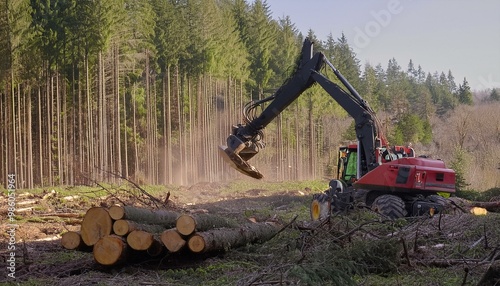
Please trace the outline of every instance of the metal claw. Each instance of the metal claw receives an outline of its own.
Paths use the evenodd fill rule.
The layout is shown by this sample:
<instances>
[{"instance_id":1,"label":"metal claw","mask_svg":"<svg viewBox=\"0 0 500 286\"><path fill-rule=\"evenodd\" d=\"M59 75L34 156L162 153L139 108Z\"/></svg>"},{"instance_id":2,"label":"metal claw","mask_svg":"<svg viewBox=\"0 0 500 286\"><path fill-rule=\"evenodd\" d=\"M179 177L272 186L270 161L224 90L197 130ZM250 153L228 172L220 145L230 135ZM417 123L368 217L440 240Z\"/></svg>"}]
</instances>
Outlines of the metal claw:
<instances>
[{"instance_id":1,"label":"metal claw","mask_svg":"<svg viewBox=\"0 0 500 286\"><path fill-rule=\"evenodd\" d=\"M258 171L255 167L251 165L246 161L242 159L239 155L226 146L220 145L219 148L219 153L223 158L231 167L245 175L258 179L263 179L263 174Z\"/></svg>"}]
</instances>

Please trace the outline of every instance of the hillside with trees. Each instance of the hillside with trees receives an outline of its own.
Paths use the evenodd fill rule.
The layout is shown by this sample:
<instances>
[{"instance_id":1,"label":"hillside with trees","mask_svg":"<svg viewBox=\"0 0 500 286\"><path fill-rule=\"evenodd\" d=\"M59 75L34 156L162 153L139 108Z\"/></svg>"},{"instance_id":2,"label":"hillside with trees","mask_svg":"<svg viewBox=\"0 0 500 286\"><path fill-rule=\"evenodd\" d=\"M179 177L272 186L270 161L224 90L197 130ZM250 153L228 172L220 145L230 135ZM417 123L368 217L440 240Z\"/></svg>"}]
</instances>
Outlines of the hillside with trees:
<instances>
[{"instance_id":1,"label":"hillside with trees","mask_svg":"<svg viewBox=\"0 0 500 286\"><path fill-rule=\"evenodd\" d=\"M455 79L451 71L426 71L416 62L400 63L394 58L383 64L362 66L344 34L318 39L313 30L306 35L299 33L291 18L273 19L266 1L223 0L163 1L112 0L106 1L72 0L8 0L0 3L0 160L0 183L6 186L7 174L16 174L17 189L61 185L88 185L97 182L114 182L121 176L142 184L154 185L165 184L189 185L194 183L227 180L241 176L227 167L218 154L217 145L224 144L232 124L242 122L242 107L248 101L269 96L291 75L305 36L315 41L315 49L323 52L376 111L391 144L413 144L419 155L424 154L441 159L457 171L457 187L483 190L500 185L500 163L500 101L499 90L490 90L486 96L475 96L466 79ZM336 164L337 146L355 139L351 118L320 88L316 86L308 90L267 128L265 156L256 156L253 162L266 176L266 180L279 181L331 178Z\"/></svg>"}]
</instances>

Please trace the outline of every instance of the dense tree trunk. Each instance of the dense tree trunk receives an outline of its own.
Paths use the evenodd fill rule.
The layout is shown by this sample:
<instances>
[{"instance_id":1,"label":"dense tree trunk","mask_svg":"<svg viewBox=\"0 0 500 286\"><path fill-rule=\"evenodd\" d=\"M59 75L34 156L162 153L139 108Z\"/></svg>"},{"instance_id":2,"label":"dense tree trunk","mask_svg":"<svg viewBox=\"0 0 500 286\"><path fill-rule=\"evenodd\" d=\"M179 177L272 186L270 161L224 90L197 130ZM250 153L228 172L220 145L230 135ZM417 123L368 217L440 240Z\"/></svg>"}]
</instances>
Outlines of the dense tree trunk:
<instances>
[{"instance_id":1,"label":"dense tree trunk","mask_svg":"<svg viewBox=\"0 0 500 286\"><path fill-rule=\"evenodd\" d=\"M31 88L29 88L26 96L25 97L26 106L25 111L27 120L25 128L26 138L26 147L27 145L26 154L27 159L26 161L27 175L26 184L26 188L30 189L34 187L34 173L33 154L34 150L33 149L32 116L32 105L31 92Z\"/></svg>"},{"instance_id":2,"label":"dense tree trunk","mask_svg":"<svg viewBox=\"0 0 500 286\"><path fill-rule=\"evenodd\" d=\"M165 183L172 184L173 182L173 163L172 165L173 160L172 155L173 157L172 146L172 120L171 111L172 107L171 102L171 90L170 71L170 67L168 65L166 75L166 92L165 97L167 101L165 113L167 114L166 119L166 138L165 136L166 144L166 151L165 162L166 174L167 182Z\"/></svg>"},{"instance_id":3,"label":"dense tree trunk","mask_svg":"<svg viewBox=\"0 0 500 286\"><path fill-rule=\"evenodd\" d=\"M43 134L42 129L43 131L42 120L42 96L41 87L38 87L37 91L38 99L38 146L39 174L40 186L44 187L44 163L43 165L44 160L43 143Z\"/></svg>"},{"instance_id":4,"label":"dense tree trunk","mask_svg":"<svg viewBox=\"0 0 500 286\"><path fill-rule=\"evenodd\" d=\"M97 155L95 143L96 133L94 129L95 128L94 121L94 115L93 102L91 97L90 86L90 81L89 60L87 55L85 58L85 85L86 111L87 116L86 121L86 151L87 156L85 173L88 175L93 173L95 170Z\"/></svg>"}]
</instances>

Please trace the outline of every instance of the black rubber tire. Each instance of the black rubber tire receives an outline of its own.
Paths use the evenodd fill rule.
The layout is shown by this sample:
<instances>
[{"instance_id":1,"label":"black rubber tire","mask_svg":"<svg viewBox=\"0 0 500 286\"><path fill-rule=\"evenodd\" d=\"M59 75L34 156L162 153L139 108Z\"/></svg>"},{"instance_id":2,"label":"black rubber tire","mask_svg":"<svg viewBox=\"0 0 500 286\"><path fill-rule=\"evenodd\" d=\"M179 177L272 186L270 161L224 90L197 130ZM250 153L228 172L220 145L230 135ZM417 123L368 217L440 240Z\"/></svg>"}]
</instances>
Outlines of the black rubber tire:
<instances>
[{"instance_id":1,"label":"black rubber tire","mask_svg":"<svg viewBox=\"0 0 500 286\"><path fill-rule=\"evenodd\" d=\"M331 213L331 199L327 194L323 193L319 194L315 194L313 197L313 201L311 203L310 211L310 215L312 220L322 220L328 218Z\"/></svg>"},{"instance_id":2,"label":"black rubber tire","mask_svg":"<svg viewBox=\"0 0 500 286\"><path fill-rule=\"evenodd\" d=\"M405 217L407 213L403 199L397 196L385 194L380 196L375 199L371 206L371 209L376 212L391 219L395 219Z\"/></svg>"},{"instance_id":3,"label":"black rubber tire","mask_svg":"<svg viewBox=\"0 0 500 286\"><path fill-rule=\"evenodd\" d=\"M442 208L439 210L437 211L441 211L445 209L448 205L448 200L445 198L439 195L430 195L426 197L430 201L438 204L441 205Z\"/></svg>"}]
</instances>

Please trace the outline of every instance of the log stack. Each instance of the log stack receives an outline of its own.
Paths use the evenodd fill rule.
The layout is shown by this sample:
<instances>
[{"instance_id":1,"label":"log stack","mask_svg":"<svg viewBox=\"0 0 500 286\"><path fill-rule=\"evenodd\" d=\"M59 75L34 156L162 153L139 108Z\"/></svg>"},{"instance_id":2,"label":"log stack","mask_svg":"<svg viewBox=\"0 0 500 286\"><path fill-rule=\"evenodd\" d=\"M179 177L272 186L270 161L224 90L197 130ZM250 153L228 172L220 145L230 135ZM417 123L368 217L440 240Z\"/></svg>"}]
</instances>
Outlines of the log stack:
<instances>
[{"instance_id":1,"label":"log stack","mask_svg":"<svg viewBox=\"0 0 500 286\"><path fill-rule=\"evenodd\" d=\"M280 224L268 222L241 224L220 216L208 214L186 214L165 210L156 210L127 206L113 206L109 208L99 207L90 208L86 213L83 219L80 232L71 231L62 235L61 243L64 248L71 250L92 251L95 261L101 265L110 266L132 261L149 259L153 257L161 257L166 254L182 253L186 251L199 254L220 251L224 251L251 243L262 243L274 237L282 228Z\"/></svg>"}]
</instances>

